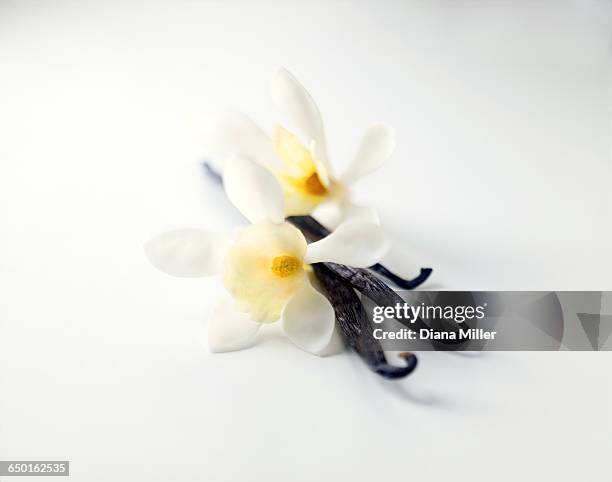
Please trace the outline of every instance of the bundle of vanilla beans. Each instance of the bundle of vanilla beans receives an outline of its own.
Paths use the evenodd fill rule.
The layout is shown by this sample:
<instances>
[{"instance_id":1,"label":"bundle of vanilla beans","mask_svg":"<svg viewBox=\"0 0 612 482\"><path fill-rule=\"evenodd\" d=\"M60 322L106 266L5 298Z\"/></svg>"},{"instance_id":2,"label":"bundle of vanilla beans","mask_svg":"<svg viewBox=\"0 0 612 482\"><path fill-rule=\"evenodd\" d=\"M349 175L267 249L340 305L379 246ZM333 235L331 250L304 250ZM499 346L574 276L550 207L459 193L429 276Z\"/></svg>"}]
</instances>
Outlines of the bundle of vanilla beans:
<instances>
[{"instance_id":1,"label":"bundle of vanilla beans","mask_svg":"<svg viewBox=\"0 0 612 482\"><path fill-rule=\"evenodd\" d=\"M417 357L413 353L404 352L399 355L404 361L404 366L395 366L388 363L379 341L373 337L369 318L357 291L372 300L376 305L386 307L404 303L404 301L386 281L391 282L397 289L412 290L425 282L432 272L432 268L422 268L419 276L411 280L402 279L379 263L366 269L350 267L334 263L316 263L312 266L326 296L334 308L337 323L345 341L361 358L372 371L388 379L402 378L410 374L417 367ZM286 219L299 229L310 243L328 236L331 232L311 216L291 216ZM207 174L221 185L223 178L208 165L204 163ZM408 326L412 329L429 328L418 318Z\"/></svg>"}]
</instances>

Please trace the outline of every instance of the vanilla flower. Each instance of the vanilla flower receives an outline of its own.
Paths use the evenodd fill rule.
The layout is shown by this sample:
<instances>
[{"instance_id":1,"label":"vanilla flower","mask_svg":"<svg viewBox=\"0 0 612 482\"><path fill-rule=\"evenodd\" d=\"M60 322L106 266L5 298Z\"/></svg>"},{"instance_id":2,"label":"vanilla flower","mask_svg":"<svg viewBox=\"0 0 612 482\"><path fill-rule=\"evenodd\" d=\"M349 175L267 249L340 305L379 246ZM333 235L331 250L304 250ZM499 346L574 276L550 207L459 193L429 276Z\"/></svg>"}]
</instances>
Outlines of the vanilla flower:
<instances>
[{"instance_id":1,"label":"vanilla flower","mask_svg":"<svg viewBox=\"0 0 612 482\"><path fill-rule=\"evenodd\" d=\"M230 296L214 309L208 324L208 344L212 352L232 351L251 345L261 324L280 321L284 332L297 346L312 353L319 354L329 345L334 331L335 317L334 310L328 300L310 284L311 263L331 262L358 267L367 267L379 261L386 252L388 245L378 225L369 222L353 220L340 225L335 232L321 240L308 245L302 233L284 220L285 213L283 192L276 178L266 169L245 158L237 156L230 159L224 170L224 188L229 199L252 224L239 229L233 238L228 239L201 229L179 229L162 234L146 244L145 251L152 264L166 273L181 277L220 276Z\"/></svg>"},{"instance_id":2,"label":"vanilla flower","mask_svg":"<svg viewBox=\"0 0 612 482\"><path fill-rule=\"evenodd\" d=\"M247 157L272 171L283 188L286 216L301 215L313 215L332 228L345 219L360 219L378 222L378 215L374 209L352 203L350 195L350 188L354 183L380 166L393 153L395 146L394 130L382 124L374 125L365 131L356 154L343 172L336 174L328 160L327 146L323 123L318 107L308 92L287 70L281 68L274 75L270 84L270 91L273 102L287 122L288 128L276 126L271 138L247 116L237 112L228 112L223 115L209 119L204 128L206 145L222 159L234 155Z\"/></svg>"}]
</instances>

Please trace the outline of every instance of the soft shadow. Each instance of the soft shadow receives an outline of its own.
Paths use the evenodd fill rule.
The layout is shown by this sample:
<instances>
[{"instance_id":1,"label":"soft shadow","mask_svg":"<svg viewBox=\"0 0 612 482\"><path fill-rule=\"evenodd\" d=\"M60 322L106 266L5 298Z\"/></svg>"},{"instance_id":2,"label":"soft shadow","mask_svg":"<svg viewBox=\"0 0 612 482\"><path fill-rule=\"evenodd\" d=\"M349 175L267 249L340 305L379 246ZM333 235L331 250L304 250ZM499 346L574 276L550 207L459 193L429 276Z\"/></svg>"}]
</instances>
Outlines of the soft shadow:
<instances>
[{"instance_id":1,"label":"soft shadow","mask_svg":"<svg viewBox=\"0 0 612 482\"><path fill-rule=\"evenodd\" d=\"M434 409L448 409L453 406L448 395L449 394L435 393L427 389L420 389L415 387L415 375L418 376L419 366L417 366L414 372L403 378L394 380L386 379L376 374L372 373L376 378L376 383L381 390L402 401ZM390 364L395 365L403 363L403 362L396 352L385 352L385 356ZM417 353L419 364L422 361L421 354Z\"/></svg>"},{"instance_id":2,"label":"soft shadow","mask_svg":"<svg viewBox=\"0 0 612 482\"><path fill-rule=\"evenodd\" d=\"M377 379L382 390L405 402L409 402L434 409L450 409L453 405L447 397L443 398L440 394L430 393L418 393L414 387L409 386L410 380L410 375L406 378L401 380L386 380L381 378Z\"/></svg>"}]
</instances>

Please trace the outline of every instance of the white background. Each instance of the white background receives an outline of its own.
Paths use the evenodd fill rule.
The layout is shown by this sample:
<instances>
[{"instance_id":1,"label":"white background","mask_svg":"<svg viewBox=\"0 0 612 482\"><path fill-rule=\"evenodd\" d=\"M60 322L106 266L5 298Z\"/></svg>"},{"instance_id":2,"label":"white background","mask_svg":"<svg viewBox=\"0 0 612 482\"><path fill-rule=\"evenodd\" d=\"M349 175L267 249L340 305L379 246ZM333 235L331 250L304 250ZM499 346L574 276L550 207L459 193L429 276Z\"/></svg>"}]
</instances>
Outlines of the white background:
<instances>
[{"instance_id":1,"label":"white background","mask_svg":"<svg viewBox=\"0 0 612 482\"><path fill-rule=\"evenodd\" d=\"M0 15L0 460L71 460L72 481L242 481L505 480L610 481L611 390L609 353L487 353L474 356L424 352L417 373L398 383L378 379L350 352L323 360L303 353L273 334L265 334L255 348L233 354L208 355L203 343L205 320L222 288L213 280L177 280L158 273L145 260L141 243L164 229L182 224L229 228L235 222L220 193L203 179L199 162L207 152L197 136L198 116L225 106L241 108L270 128L275 116L267 96L267 81L277 65L285 65L309 88L323 112L334 162L347 163L363 129L380 120L395 126L400 141L396 152L385 167L357 187L357 199L379 206L384 226L392 236L397 268L413 275L422 264L435 267L430 289L612 289L610 245L612 3L603 1L555 2L440 1L260 2L45 2L1 0Z\"/></svg>"}]
</instances>

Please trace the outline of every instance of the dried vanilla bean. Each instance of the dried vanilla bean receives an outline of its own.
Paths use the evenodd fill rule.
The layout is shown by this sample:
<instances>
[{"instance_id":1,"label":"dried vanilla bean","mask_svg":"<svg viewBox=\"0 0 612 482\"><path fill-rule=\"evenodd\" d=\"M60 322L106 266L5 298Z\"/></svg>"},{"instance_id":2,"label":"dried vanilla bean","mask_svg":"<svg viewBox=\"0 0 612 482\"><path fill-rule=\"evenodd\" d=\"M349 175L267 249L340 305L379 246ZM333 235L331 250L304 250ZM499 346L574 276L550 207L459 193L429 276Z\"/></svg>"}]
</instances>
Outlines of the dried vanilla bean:
<instances>
[{"instance_id":1,"label":"dried vanilla bean","mask_svg":"<svg viewBox=\"0 0 612 482\"><path fill-rule=\"evenodd\" d=\"M323 263L331 271L336 275L344 280L354 288L373 301L379 306L388 307L393 307L404 304L404 300L392 289L376 276L366 269L355 268L335 263ZM419 316L413 320L397 319L398 322L413 330L423 329L432 330L436 332L443 331L448 331L457 328L454 326L448 326L443 330L427 325ZM429 341L434 345L441 346L458 345L466 342L458 336L456 340L436 339Z\"/></svg>"},{"instance_id":2,"label":"dried vanilla bean","mask_svg":"<svg viewBox=\"0 0 612 482\"><path fill-rule=\"evenodd\" d=\"M421 268L420 274L412 280L408 280L400 277L389 270L383 265L378 263L368 268L371 270L392 281L399 288L407 290L412 290L423 284L428 279L432 272L432 268Z\"/></svg>"},{"instance_id":3,"label":"dried vanilla bean","mask_svg":"<svg viewBox=\"0 0 612 482\"><path fill-rule=\"evenodd\" d=\"M417 367L417 358L414 354L406 352L399 355L405 359L406 366L401 367L393 366L388 363L380 343L373 337L368 317L359 298L350 283L330 269L326 263L315 263L313 268L324 290L325 294L334 308L337 322L347 344L352 347L367 365L371 369L378 374L386 378L395 379L409 375Z\"/></svg>"}]
</instances>

